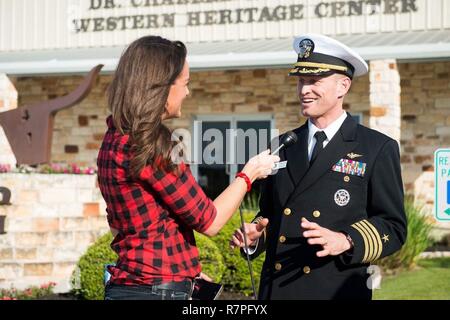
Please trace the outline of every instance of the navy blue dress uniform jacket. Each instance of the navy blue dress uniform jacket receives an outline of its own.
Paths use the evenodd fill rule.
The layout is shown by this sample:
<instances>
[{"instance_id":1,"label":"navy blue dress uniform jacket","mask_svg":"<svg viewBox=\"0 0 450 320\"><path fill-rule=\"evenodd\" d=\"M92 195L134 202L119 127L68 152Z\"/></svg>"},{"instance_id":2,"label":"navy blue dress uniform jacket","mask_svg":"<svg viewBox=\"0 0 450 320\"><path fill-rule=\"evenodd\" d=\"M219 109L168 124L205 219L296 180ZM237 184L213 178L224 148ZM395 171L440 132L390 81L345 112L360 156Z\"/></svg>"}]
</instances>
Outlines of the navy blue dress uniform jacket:
<instances>
[{"instance_id":1,"label":"navy blue dress uniform jacket","mask_svg":"<svg viewBox=\"0 0 450 320\"><path fill-rule=\"evenodd\" d=\"M307 123L294 131L298 137L297 143L280 151L281 161L288 160L287 167L264 181L260 203L260 211L255 219L269 218L269 225L259 241L258 246L252 258L256 257L266 249L266 256L261 275L259 294L259 299L371 299L372 293L367 283L369 276L368 267L378 259L389 255L400 249L406 238L406 219L404 209L404 197L398 143L387 136L358 124L349 114L340 129L310 167L307 152L308 127ZM339 256L317 257L316 252L322 250L321 246L308 244L302 234L305 230L300 225L303 217L333 231L339 231L350 235L354 243L353 250Z\"/></svg>"}]
</instances>

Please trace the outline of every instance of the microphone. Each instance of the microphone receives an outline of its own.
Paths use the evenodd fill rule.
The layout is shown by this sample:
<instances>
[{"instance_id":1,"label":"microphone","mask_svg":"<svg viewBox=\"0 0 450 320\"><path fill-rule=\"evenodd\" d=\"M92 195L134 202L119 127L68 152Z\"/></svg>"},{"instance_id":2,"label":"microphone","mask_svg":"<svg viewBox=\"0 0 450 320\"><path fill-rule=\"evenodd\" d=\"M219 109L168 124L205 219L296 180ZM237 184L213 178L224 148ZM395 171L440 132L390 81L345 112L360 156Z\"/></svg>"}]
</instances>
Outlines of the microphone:
<instances>
[{"instance_id":1,"label":"microphone","mask_svg":"<svg viewBox=\"0 0 450 320\"><path fill-rule=\"evenodd\" d=\"M278 153L283 147L288 147L296 143L298 139L297 135L292 131L285 132L287 133L283 135L280 142L281 142L280 146L273 152L272 151L272 155L274 155Z\"/></svg>"}]
</instances>

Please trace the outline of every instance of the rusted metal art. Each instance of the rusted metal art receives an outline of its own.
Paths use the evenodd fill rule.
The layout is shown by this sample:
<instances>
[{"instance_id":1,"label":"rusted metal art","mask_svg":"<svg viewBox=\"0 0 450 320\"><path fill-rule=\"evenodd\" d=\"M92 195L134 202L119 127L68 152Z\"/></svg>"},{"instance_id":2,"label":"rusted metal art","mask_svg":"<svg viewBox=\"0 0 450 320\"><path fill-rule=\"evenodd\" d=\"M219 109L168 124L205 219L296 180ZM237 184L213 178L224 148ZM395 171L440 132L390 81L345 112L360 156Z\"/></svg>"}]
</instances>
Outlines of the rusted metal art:
<instances>
[{"instance_id":1,"label":"rusted metal art","mask_svg":"<svg viewBox=\"0 0 450 320\"><path fill-rule=\"evenodd\" d=\"M11 196L11 192L8 188L4 187L0 187L0 206L3 205L8 205L12 204L10 202Z\"/></svg>"},{"instance_id":2,"label":"rusted metal art","mask_svg":"<svg viewBox=\"0 0 450 320\"><path fill-rule=\"evenodd\" d=\"M98 65L90 71L81 84L72 92L66 96L35 104L0 113L0 124L4 130L18 164L35 165L49 162L51 149L54 122L54 118L57 112L75 105L79 103L88 96L103 65Z\"/></svg>"}]
</instances>

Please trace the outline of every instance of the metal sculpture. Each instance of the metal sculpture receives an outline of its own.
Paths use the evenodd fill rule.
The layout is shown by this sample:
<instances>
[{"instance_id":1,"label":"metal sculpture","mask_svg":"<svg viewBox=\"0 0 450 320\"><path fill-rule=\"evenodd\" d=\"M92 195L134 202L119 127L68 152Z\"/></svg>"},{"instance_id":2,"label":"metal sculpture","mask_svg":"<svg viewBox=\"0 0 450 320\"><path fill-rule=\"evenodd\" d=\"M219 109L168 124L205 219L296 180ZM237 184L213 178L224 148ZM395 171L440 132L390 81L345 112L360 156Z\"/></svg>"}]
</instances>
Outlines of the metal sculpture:
<instances>
[{"instance_id":1,"label":"metal sculpture","mask_svg":"<svg viewBox=\"0 0 450 320\"><path fill-rule=\"evenodd\" d=\"M88 96L103 65L98 65L90 71L79 86L72 92L68 95L47 101L38 103L28 106L20 107L16 109L0 113L0 124L4 130L18 164L35 165L49 162L51 149L54 122L54 118L57 112L75 105L82 101Z\"/></svg>"}]
</instances>

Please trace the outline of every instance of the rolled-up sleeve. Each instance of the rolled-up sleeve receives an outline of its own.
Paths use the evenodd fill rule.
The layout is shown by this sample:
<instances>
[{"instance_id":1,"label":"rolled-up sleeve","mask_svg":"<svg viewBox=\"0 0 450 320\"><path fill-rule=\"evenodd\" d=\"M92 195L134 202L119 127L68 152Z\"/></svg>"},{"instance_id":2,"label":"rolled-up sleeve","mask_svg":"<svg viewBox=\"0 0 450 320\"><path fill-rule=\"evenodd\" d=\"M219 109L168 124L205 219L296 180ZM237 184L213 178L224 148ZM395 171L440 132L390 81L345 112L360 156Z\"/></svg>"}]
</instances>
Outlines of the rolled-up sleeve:
<instances>
[{"instance_id":1,"label":"rolled-up sleeve","mask_svg":"<svg viewBox=\"0 0 450 320\"><path fill-rule=\"evenodd\" d=\"M147 166L142 172L140 176L141 180L148 183L165 205L187 225L198 232L202 232L208 229L217 215L217 211L211 199L208 198L195 180L188 165L180 164L181 172L177 175Z\"/></svg>"}]
</instances>

